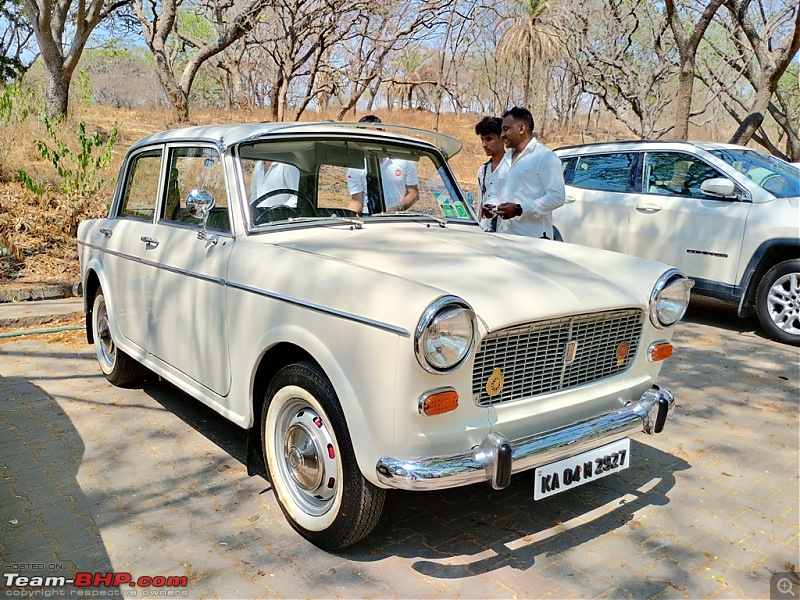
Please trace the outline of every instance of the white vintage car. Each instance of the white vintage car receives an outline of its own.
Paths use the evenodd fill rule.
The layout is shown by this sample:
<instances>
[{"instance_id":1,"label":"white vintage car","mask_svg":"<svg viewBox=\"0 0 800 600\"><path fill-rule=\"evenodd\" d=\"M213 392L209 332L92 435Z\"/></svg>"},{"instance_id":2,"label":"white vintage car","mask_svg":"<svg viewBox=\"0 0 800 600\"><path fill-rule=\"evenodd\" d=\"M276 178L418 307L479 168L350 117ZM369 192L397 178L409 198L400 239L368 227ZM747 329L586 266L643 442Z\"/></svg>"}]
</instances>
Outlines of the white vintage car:
<instances>
[{"instance_id":1,"label":"white vintage car","mask_svg":"<svg viewBox=\"0 0 800 600\"><path fill-rule=\"evenodd\" d=\"M632 462L629 434L660 432L675 402L670 392L655 385L661 362L672 354L671 330L687 308L691 281L675 269L645 259L544 240L482 232L446 161L462 146L454 138L405 128L327 123L195 127L156 134L135 143L126 156L107 218L82 222L78 237L88 335L107 380L117 385L131 384L145 366L243 428L248 439L248 473L267 476L287 520L303 536L325 550L352 544L369 534L379 520L387 489L432 490L488 481L497 490L508 485L512 474L532 469L532 500L540 500L626 468Z\"/></svg>"}]
</instances>

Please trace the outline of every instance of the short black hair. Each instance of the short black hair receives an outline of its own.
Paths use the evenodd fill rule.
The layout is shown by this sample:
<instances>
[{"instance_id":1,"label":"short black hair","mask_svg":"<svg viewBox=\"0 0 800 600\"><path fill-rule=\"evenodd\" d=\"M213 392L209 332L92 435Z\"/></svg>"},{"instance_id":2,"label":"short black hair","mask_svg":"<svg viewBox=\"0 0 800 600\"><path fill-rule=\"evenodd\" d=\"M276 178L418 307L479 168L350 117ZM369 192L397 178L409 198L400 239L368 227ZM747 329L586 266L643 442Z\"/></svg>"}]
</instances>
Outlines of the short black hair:
<instances>
[{"instance_id":1,"label":"short black hair","mask_svg":"<svg viewBox=\"0 0 800 600\"><path fill-rule=\"evenodd\" d=\"M495 117L489 117L487 116L477 123L475 127L475 133L480 136L489 135L495 135L500 136L502 131L502 119Z\"/></svg>"},{"instance_id":2,"label":"short black hair","mask_svg":"<svg viewBox=\"0 0 800 600\"><path fill-rule=\"evenodd\" d=\"M515 106L505 111L502 116L503 118L510 116L514 119L520 121L525 122L532 133L534 130L534 120L530 111L525 108Z\"/></svg>"},{"instance_id":3,"label":"short black hair","mask_svg":"<svg viewBox=\"0 0 800 600\"><path fill-rule=\"evenodd\" d=\"M382 123L381 119L375 115L369 114L371 115L366 115L360 118L358 122L361 123Z\"/></svg>"}]
</instances>

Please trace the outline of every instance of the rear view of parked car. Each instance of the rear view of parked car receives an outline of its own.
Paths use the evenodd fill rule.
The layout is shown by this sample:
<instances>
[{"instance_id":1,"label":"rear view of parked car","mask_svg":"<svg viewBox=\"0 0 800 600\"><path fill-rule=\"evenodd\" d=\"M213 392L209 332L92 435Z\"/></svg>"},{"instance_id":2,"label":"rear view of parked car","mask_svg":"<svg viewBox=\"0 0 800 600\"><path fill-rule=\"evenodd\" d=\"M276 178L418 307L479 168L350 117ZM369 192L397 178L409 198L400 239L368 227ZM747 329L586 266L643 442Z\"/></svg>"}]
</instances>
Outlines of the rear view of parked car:
<instances>
[{"instance_id":1,"label":"rear view of parked car","mask_svg":"<svg viewBox=\"0 0 800 600\"><path fill-rule=\"evenodd\" d=\"M241 427L247 439L248 474L267 476L284 515L297 532L321 548L332 549L354 543L370 533L380 519L387 489L426 491L485 482L500 490L516 472L532 472L532 501L539 501L621 471L637 461L629 435L661 432L674 405L673 395L656 383L661 364L672 354L671 333L687 307L691 282L681 272L662 263L543 240L483 233L447 165L461 145L453 138L415 130L387 131L387 126L324 124L260 124L193 128L159 133L137 142L127 153L107 217L81 223L78 236L88 335L107 380L120 386L134 382L145 366Z\"/></svg>"},{"instance_id":2,"label":"rear view of parked car","mask_svg":"<svg viewBox=\"0 0 800 600\"><path fill-rule=\"evenodd\" d=\"M736 304L741 318L755 312L768 337L789 344L800 345L800 170L779 159L751 149L733 145L696 142L635 141L586 145L559 149L555 153L561 158L567 187L566 205L554 213L554 223L564 241L660 260L679 268L695 281L694 292Z\"/></svg>"}]
</instances>

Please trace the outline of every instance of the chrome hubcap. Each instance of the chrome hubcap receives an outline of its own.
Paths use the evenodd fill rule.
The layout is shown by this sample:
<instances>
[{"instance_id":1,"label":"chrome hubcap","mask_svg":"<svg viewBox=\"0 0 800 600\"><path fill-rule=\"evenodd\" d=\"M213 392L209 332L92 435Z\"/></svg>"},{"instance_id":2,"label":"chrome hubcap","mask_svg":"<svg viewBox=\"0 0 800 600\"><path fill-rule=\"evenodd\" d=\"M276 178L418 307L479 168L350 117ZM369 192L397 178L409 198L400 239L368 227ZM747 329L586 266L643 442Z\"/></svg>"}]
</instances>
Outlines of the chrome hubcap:
<instances>
[{"instance_id":1,"label":"chrome hubcap","mask_svg":"<svg viewBox=\"0 0 800 600\"><path fill-rule=\"evenodd\" d=\"M324 466L320 464L320 455L321 449L317 445L315 440L303 424L293 424L286 435L286 445L285 454L292 478L303 490L312 491L319 487L322 478Z\"/></svg>"},{"instance_id":2,"label":"chrome hubcap","mask_svg":"<svg viewBox=\"0 0 800 600\"><path fill-rule=\"evenodd\" d=\"M101 355L100 358L110 367L114 365L115 347L110 332L109 322L105 304L101 304L96 325L96 334L99 344L98 349Z\"/></svg>"},{"instance_id":3,"label":"chrome hubcap","mask_svg":"<svg viewBox=\"0 0 800 600\"><path fill-rule=\"evenodd\" d=\"M778 328L791 335L800 335L800 273L790 273L776 280L770 289L767 300L770 318Z\"/></svg>"},{"instance_id":4,"label":"chrome hubcap","mask_svg":"<svg viewBox=\"0 0 800 600\"><path fill-rule=\"evenodd\" d=\"M307 513L313 515L323 515L335 500L338 487L338 457L335 443L327 424L319 414L305 403L298 400L285 406L278 421L277 439L281 441L282 460L278 460L282 476L295 502Z\"/></svg>"}]
</instances>

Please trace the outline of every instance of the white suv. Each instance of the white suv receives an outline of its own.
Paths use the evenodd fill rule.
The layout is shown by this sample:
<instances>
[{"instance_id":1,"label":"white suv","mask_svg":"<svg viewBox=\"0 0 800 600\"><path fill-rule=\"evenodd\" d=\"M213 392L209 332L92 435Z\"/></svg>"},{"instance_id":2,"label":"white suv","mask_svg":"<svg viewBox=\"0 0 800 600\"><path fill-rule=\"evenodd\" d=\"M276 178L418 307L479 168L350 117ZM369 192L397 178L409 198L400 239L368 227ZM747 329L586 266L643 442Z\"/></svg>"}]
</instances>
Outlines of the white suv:
<instances>
[{"instance_id":1,"label":"white suv","mask_svg":"<svg viewBox=\"0 0 800 600\"><path fill-rule=\"evenodd\" d=\"M764 329L772 339L800 346L800 169L761 152L734 145L699 142L635 141L606 143L561 148L555 151L562 161L567 192L566 205L553 213L557 234L566 241L659 260L677 266L696 282L695 292L738 304L739 316L747 316L755 310Z\"/></svg>"}]
</instances>

